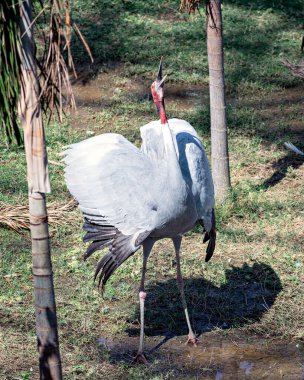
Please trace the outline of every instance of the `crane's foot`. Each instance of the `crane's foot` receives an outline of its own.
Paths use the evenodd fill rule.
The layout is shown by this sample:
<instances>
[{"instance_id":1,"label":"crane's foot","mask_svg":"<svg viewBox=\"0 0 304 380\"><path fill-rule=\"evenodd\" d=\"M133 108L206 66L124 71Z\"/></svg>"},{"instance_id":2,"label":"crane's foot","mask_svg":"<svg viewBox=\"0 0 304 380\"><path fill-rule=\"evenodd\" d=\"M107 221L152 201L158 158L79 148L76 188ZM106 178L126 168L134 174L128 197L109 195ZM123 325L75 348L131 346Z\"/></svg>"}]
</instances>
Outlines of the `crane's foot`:
<instances>
[{"instance_id":1,"label":"crane's foot","mask_svg":"<svg viewBox=\"0 0 304 380\"><path fill-rule=\"evenodd\" d=\"M141 353L139 351L133 360L132 363L135 364L146 364L144 365L148 364L148 362L145 355L143 354L145 353Z\"/></svg>"},{"instance_id":2,"label":"crane's foot","mask_svg":"<svg viewBox=\"0 0 304 380\"><path fill-rule=\"evenodd\" d=\"M190 335L189 333L188 338L186 344L187 345L193 345L194 347L198 347L197 346L200 342L198 338L194 335Z\"/></svg>"}]
</instances>

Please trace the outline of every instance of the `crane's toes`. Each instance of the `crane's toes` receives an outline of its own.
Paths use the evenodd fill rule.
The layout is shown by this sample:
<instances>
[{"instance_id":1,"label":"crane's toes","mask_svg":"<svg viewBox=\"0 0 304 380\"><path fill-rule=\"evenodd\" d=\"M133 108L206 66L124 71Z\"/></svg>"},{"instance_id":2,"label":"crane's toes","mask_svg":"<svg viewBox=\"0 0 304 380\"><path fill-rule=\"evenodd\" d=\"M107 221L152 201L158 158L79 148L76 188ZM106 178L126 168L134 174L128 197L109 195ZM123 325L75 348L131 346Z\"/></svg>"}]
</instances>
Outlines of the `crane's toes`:
<instances>
[{"instance_id":1,"label":"crane's toes","mask_svg":"<svg viewBox=\"0 0 304 380\"><path fill-rule=\"evenodd\" d=\"M189 335L187 340L186 345L193 345L194 347L198 347L197 346L200 342L198 338L195 336L191 336Z\"/></svg>"},{"instance_id":2,"label":"crane's toes","mask_svg":"<svg viewBox=\"0 0 304 380\"><path fill-rule=\"evenodd\" d=\"M145 353L137 353L137 354L133 360L132 363L135 364L146 364L144 365L148 364L148 362L144 354Z\"/></svg>"}]
</instances>

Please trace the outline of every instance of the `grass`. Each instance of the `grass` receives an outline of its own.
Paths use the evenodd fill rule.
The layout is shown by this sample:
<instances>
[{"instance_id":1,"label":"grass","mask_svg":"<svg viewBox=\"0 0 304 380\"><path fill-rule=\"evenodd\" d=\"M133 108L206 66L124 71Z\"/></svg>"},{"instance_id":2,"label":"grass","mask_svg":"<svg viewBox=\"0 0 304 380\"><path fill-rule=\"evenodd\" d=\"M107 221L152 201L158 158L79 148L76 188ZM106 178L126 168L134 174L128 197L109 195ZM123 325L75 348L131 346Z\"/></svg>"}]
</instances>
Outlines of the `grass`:
<instances>
[{"instance_id":1,"label":"grass","mask_svg":"<svg viewBox=\"0 0 304 380\"><path fill-rule=\"evenodd\" d=\"M232 341L245 334L262 336L270 344L273 337L283 338L285 343L304 340L303 311L304 306L303 291L304 266L303 257L303 161L283 148L283 141L291 141L303 149L303 84L293 78L280 62L284 56L294 61L300 59L301 24L300 1L293 1L294 7L264 0L258 4L253 1L226 1L223 7L231 166L233 190L227 202L217 208L218 243L215 256L207 266L203 261L204 250L199 229L187 234L182 245L182 268L191 318L196 332L202 332L203 345L211 339L214 344L225 337ZM139 127L155 118L155 110L148 95L150 83L155 74L159 56L165 55L165 70L170 73L167 87L167 107L169 114L190 121L202 136L208 155L210 149L206 46L203 15L190 16L178 14L178 1L95 1L93 10L87 1L75 0L74 15L89 43L97 62L94 67L85 66L74 86L79 106L77 113L68 115L62 125L55 121L47 127L48 154L51 160L58 161L63 146L96 134L112 131L121 133L136 144L140 144ZM146 368L130 366L127 355L136 348L139 330L139 316L137 296L142 259L140 254L133 256L111 277L103 299L91 280L98 254L84 264L80 258L86 247L82 242L81 217L77 215L75 225L52 228L52 249L62 356L65 379L155 379L186 378L186 367L192 373L191 378L209 378L208 366L193 368L177 348L163 348L151 354L151 365ZM31 273L30 242L3 227L0 231L0 287L0 377L4 379L37 379L37 359ZM158 344L162 336L177 335L178 339L187 333L175 283L175 267L172 244L168 241L159 241L149 259L147 313L148 348ZM12 204L27 204L25 156L21 150L9 150L0 145L0 201ZM65 186L61 167L50 164L52 190L47 201L68 202L69 195ZM74 43L74 53L78 66L84 66L84 53L80 44ZM111 349L95 344L98 338L107 338Z\"/></svg>"}]
</instances>

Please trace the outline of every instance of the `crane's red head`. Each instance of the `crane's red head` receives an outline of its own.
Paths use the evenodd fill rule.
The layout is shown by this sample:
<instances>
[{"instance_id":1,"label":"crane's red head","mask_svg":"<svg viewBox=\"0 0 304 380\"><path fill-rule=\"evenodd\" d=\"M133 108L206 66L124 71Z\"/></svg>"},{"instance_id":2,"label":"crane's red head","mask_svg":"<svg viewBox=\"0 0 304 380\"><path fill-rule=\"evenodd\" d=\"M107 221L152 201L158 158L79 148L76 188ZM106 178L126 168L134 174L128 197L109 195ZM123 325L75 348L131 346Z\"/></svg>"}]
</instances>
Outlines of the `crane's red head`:
<instances>
[{"instance_id":1,"label":"crane's red head","mask_svg":"<svg viewBox=\"0 0 304 380\"><path fill-rule=\"evenodd\" d=\"M167 76L163 77L162 74L162 58L161 58L157 79L152 83L151 87L151 91L155 105L156 105L161 121L161 124L165 124L167 123L167 119L165 110L164 99L164 81L166 77Z\"/></svg>"}]
</instances>

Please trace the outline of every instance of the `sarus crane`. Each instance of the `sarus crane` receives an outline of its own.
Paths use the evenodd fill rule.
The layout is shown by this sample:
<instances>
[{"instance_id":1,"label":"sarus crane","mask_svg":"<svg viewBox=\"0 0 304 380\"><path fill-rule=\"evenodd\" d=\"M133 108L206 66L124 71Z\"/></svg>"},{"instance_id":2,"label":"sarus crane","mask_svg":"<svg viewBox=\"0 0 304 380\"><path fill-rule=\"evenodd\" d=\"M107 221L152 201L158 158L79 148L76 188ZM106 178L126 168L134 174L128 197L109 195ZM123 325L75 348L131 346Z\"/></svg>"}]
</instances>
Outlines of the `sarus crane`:
<instances>
[{"instance_id":1,"label":"sarus crane","mask_svg":"<svg viewBox=\"0 0 304 380\"><path fill-rule=\"evenodd\" d=\"M135 358L137 362L146 362L143 343L144 333L145 276L147 268L147 261L155 242L160 239L169 238L173 241L176 256L177 282L189 331L187 343L196 345L198 340L191 326L184 291L184 287L180 265L180 249L183 234L194 228L196 224L202 225L205 233L203 242L208 242L205 261L209 260L214 253L216 236L214 208L214 188L209 163L201 142L195 130L188 122L178 119L167 119L164 102L164 80L161 60L157 77L151 87L152 96L161 120L153 121L140 128L142 143L141 149L137 148L120 134L108 133L99 135L69 146L65 153L65 178L69 191L78 202L84 218L85 242L91 242L84 255L85 260L96 251L108 248L107 252L98 263L95 274L95 279L99 274L99 284L103 287L116 269L142 246L143 250L143 267L139 291L140 313L140 340L138 352Z\"/></svg>"}]
</instances>

